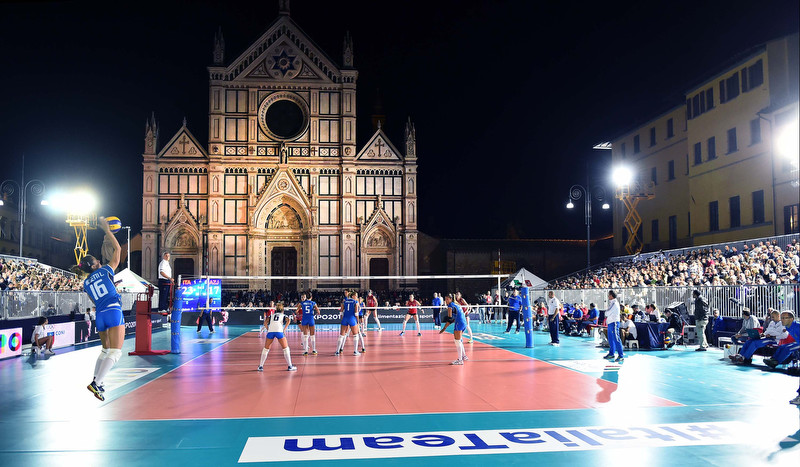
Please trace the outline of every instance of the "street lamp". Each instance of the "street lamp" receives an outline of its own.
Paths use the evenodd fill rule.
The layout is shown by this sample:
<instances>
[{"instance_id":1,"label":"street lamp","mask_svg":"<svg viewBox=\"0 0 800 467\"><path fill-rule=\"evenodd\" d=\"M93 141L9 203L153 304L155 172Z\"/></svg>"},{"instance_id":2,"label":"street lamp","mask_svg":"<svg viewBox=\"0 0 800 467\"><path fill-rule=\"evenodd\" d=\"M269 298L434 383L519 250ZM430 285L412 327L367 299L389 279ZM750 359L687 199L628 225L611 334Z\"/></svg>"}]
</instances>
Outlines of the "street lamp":
<instances>
[{"instance_id":1,"label":"street lamp","mask_svg":"<svg viewBox=\"0 0 800 467\"><path fill-rule=\"evenodd\" d=\"M600 186L596 186L588 188L588 182L587 187L577 184L572 186L569 191L569 201L566 207L569 209L575 208L572 201L576 201L582 198L584 199L585 215L585 221L587 232L587 272L591 265L591 238L592 198L602 202L605 197L605 189ZM609 203L603 203L602 208L605 210L610 208Z\"/></svg>"},{"instance_id":2,"label":"street lamp","mask_svg":"<svg viewBox=\"0 0 800 467\"><path fill-rule=\"evenodd\" d=\"M127 254L126 259L127 267L130 271L130 237L131 227L129 226L124 226L120 228L122 229L126 229L127 233Z\"/></svg>"},{"instance_id":3,"label":"street lamp","mask_svg":"<svg viewBox=\"0 0 800 467\"><path fill-rule=\"evenodd\" d=\"M45 190L45 186L43 182L37 179L30 180L25 183L24 172L24 157L23 159L22 178L21 183L11 179L3 181L0 187L0 192L8 195L12 195L18 191L18 218L20 226L19 233L19 256L23 257L23 240L25 217L26 219L27 203L26 194L29 192L35 196L41 196ZM41 204L48 205L44 199ZM3 201L0 199L0 205L3 205Z\"/></svg>"}]
</instances>

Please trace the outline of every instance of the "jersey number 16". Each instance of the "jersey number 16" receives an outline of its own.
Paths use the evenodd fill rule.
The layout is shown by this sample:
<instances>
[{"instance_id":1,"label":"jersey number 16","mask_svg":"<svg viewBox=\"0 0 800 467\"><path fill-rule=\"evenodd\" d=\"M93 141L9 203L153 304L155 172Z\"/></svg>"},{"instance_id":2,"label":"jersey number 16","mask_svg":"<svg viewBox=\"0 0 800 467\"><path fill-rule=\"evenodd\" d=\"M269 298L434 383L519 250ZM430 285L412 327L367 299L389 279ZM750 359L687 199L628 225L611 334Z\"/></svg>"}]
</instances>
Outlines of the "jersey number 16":
<instances>
[{"instance_id":1,"label":"jersey number 16","mask_svg":"<svg viewBox=\"0 0 800 467\"><path fill-rule=\"evenodd\" d=\"M99 280L90 284L89 288L94 299L96 300L104 296L108 293L107 287L103 283Z\"/></svg>"}]
</instances>

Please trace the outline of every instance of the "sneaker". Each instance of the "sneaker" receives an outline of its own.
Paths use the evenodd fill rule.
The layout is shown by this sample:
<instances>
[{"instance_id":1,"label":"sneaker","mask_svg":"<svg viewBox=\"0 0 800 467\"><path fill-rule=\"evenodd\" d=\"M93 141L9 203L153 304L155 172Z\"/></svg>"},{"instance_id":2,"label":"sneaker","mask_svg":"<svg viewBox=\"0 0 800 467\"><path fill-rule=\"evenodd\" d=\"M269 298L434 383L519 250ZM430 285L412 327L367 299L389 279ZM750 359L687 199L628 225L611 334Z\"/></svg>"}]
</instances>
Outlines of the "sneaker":
<instances>
[{"instance_id":1,"label":"sneaker","mask_svg":"<svg viewBox=\"0 0 800 467\"><path fill-rule=\"evenodd\" d=\"M777 367L778 363L775 359L771 358L767 358L762 361L766 364L766 365L773 369Z\"/></svg>"},{"instance_id":2,"label":"sneaker","mask_svg":"<svg viewBox=\"0 0 800 467\"><path fill-rule=\"evenodd\" d=\"M464 364L462 360L459 359L452 362L451 361L451 365L462 365Z\"/></svg>"},{"instance_id":3,"label":"sneaker","mask_svg":"<svg viewBox=\"0 0 800 467\"><path fill-rule=\"evenodd\" d=\"M511 331L505 331L502 333L507 334Z\"/></svg>"},{"instance_id":4,"label":"sneaker","mask_svg":"<svg viewBox=\"0 0 800 467\"><path fill-rule=\"evenodd\" d=\"M473 339L467 339L465 343L468 344L469 344L473 343Z\"/></svg>"},{"instance_id":5,"label":"sneaker","mask_svg":"<svg viewBox=\"0 0 800 467\"><path fill-rule=\"evenodd\" d=\"M422 336L421 332L418 332L418 336Z\"/></svg>"},{"instance_id":6,"label":"sneaker","mask_svg":"<svg viewBox=\"0 0 800 467\"><path fill-rule=\"evenodd\" d=\"M552 343L553 346L558 347L560 346L560 343Z\"/></svg>"},{"instance_id":7,"label":"sneaker","mask_svg":"<svg viewBox=\"0 0 800 467\"><path fill-rule=\"evenodd\" d=\"M608 354L603 357L604 359L611 360L615 358L616 357L612 354Z\"/></svg>"},{"instance_id":8,"label":"sneaker","mask_svg":"<svg viewBox=\"0 0 800 467\"><path fill-rule=\"evenodd\" d=\"M198 335L199 334L202 332L199 330L196 331Z\"/></svg>"},{"instance_id":9,"label":"sneaker","mask_svg":"<svg viewBox=\"0 0 800 467\"><path fill-rule=\"evenodd\" d=\"M340 351L337 350L334 355L336 356L340 355Z\"/></svg>"},{"instance_id":10,"label":"sneaker","mask_svg":"<svg viewBox=\"0 0 800 467\"><path fill-rule=\"evenodd\" d=\"M96 383L96 382L92 381L87 387L88 390L93 393L95 397L101 401L104 401L104 397Z\"/></svg>"},{"instance_id":11,"label":"sneaker","mask_svg":"<svg viewBox=\"0 0 800 467\"><path fill-rule=\"evenodd\" d=\"M796 405L800 405L800 393L799 395L790 401L790 403Z\"/></svg>"},{"instance_id":12,"label":"sneaker","mask_svg":"<svg viewBox=\"0 0 800 467\"><path fill-rule=\"evenodd\" d=\"M515 332L515 334L519 334L520 330L518 328Z\"/></svg>"},{"instance_id":13,"label":"sneaker","mask_svg":"<svg viewBox=\"0 0 800 467\"><path fill-rule=\"evenodd\" d=\"M366 351L366 348L363 348L359 351L362 353L366 353L367 349Z\"/></svg>"},{"instance_id":14,"label":"sneaker","mask_svg":"<svg viewBox=\"0 0 800 467\"><path fill-rule=\"evenodd\" d=\"M46 349L44 353L47 355L55 355L55 352L50 349Z\"/></svg>"},{"instance_id":15,"label":"sneaker","mask_svg":"<svg viewBox=\"0 0 800 467\"><path fill-rule=\"evenodd\" d=\"M729 355L728 358L732 361L736 361L738 356L738 354L733 354L735 355Z\"/></svg>"},{"instance_id":16,"label":"sneaker","mask_svg":"<svg viewBox=\"0 0 800 467\"><path fill-rule=\"evenodd\" d=\"M104 386L102 385L97 385L97 387L101 393L104 393L105 391Z\"/></svg>"},{"instance_id":17,"label":"sneaker","mask_svg":"<svg viewBox=\"0 0 800 467\"><path fill-rule=\"evenodd\" d=\"M399 335L399 336L403 336L404 335L404 331L402 331Z\"/></svg>"},{"instance_id":18,"label":"sneaker","mask_svg":"<svg viewBox=\"0 0 800 467\"><path fill-rule=\"evenodd\" d=\"M318 355L318 352L315 350L313 350L312 353L312 355Z\"/></svg>"},{"instance_id":19,"label":"sneaker","mask_svg":"<svg viewBox=\"0 0 800 467\"><path fill-rule=\"evenodd\" d=\"M384 330L382 329L384 328L378 328L377 331L379 331L379 332Z\"/></svg>"},{"instance_id":20,"label":"sneaker","mask_svg":"<svg viewBox=\"0 0 800 467\"><path fill-rule=\"evenodd\" d=\"M306 350L304 353L303 351L303 356L308 356L308 352Z\"/></svg>"},{"instance_id":21,"label":"sneaker","mask_svg":"<svg viewBox=\"0 0 800 467\"><path fill-rule=\"evenodd\" d=\"M469 360L469 356L468 358L465 354L462 358L462 361L467 361Z\"/></svg>"},{"instance_id":22,"label":"sneaker","mask_svg":"<svg viewBox=\"0 0 800 467\"><path fill-rule=\"evenodd\" d=\"M354 356L358 356L359 354L359 352L358 351L354 351L353 354Z\"/></svg>"},{"instance_id":23,"label":"sneaker","mask_svg":"<svg viewBox=\"0 0 800 467\"><path fill-rule=\"evenodd\" d=\"M214 332L216 331L212 329L210 332L210 334L216 333Z\"/></svg>"},{"instance_id":24,"label":"sneaker","mask_svg":"<svg viewBox=\"0 0 800 467\"><path fill-rule=\"evenodd\" d=\"M703 347L699 347L694 351L707 351L707 348Z\"/></svg>"},{"instance_id":25,"label":"sneaker","mask_svg":"<svg viewBox=\"0 0 800 467\"><path fill-rule=\"evenodd\" d=\"M297 371L297 367L292 365L290 365L289 367L288 365L287 371Z\"/></svg>"},{"instance_id":26,"label":"sneaker","mask_svg":"<svg viewBox=\"0 0 800 467\"><path fill-rule=\"evenodd\" d=\"M624 362L624 357L622 356L620 356L614 360L615 362L620 363Z\"/></svg>"},{"instance_id":27,"label":"sneaker","mask_svg":"<svg viewBox=\"0 0 800 467\"><path fill-rule=\"evenodd\" d=\"M263 371L263 366L258 366L257 371L261 371L259 372Z\"/></svg>"}]
</instances>

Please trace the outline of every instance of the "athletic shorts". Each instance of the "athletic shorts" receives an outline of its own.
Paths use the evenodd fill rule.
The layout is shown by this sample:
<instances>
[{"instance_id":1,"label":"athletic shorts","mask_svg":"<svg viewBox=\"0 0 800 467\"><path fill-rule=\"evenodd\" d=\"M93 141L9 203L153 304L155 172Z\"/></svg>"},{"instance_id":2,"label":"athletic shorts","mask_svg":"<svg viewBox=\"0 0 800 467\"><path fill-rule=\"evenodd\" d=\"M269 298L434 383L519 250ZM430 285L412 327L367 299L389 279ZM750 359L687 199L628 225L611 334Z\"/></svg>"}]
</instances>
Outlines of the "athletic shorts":
<instances>
[{"instance_id":1,"label":"athletic shorts","mask_svg":"<svg viewBox=\"0 0 800 467\"><path fill-rule=\"evenodd\" d=\"M342 326L351 326L353 327L357 325L357 322L355 316L351 316L353 317L344 317L341 323Z\"/></svg>"},{"instance_id":2,"label":"athletic shorts","mask_svg":"<svg viewBox=\"0 0 800 467\"><path fill-rule=\"evenodd\" d=\"M315 322L313 317L305 317L305 316L302 318L301 325L306 326L315 326Z\"/></svg>"},{"instance_id":3,"label":"athletic shorts","mask_svg":"<svg viewBox=\"0 0 800 467\"><path fill-rule=\"evenodd\" d=\"M123 317L121 306L113 306L104 310L96 312L96 327L98 332L102 332L117 326L124 326L125 323Z\"/></svg>"},{"instance_id":4,"label":"athletic shorts","mask_svg":"<svg viewBox=\"0 0 800 467\"><path fill-rule=\"evenodd\" d=\"M408 310L407 315L416 316L417 314L417 312L415 311L411 312L413 311L409 311Z\"/></svg>"},{"instance_id":5,"label":"athletic shorts","mask_svg":"<svg viewBox=\"0 0 800 467\"><path fill-rule=\"evenodd\" d=\"M284 338L284 333L282 332L268 332L266 337L268 340L273 339L280 339Z\"/></svg>"},{"instance_id":6,"label":"athletic shorts","mask_svg":"<svg viewBox=\"0 0 800 467\"><path fill-rule=\"evenodd\" d=\"M456 321L454 325L454 330L457 331L465 331L466 329L466 322L464 322Z\"/></svg>"}]
</instances>

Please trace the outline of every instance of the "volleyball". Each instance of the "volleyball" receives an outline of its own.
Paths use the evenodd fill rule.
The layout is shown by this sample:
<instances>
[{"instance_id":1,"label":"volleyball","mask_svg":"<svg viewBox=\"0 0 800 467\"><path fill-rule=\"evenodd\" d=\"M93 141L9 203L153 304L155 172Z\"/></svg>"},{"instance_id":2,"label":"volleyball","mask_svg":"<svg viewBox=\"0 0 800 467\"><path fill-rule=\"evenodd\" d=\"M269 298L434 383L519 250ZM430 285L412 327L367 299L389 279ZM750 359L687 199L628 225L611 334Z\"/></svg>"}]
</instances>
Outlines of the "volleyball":
<instances>
[{"instance_id":1,"label":"volleyball","mask_svg":"<svg viewBox=\"0 0 800 467\"><path fill-rule=\"evenodd\" d=\"M108 222L109 230L113 233L115 233L121 230L122 225L121 220L117 217L111 216L106 218L107 224Z\"/></svg>"}]
</instances>

